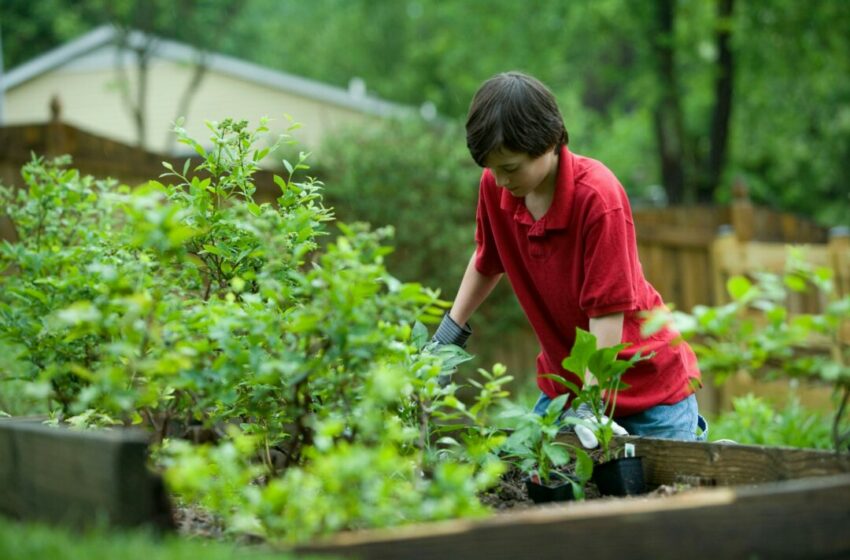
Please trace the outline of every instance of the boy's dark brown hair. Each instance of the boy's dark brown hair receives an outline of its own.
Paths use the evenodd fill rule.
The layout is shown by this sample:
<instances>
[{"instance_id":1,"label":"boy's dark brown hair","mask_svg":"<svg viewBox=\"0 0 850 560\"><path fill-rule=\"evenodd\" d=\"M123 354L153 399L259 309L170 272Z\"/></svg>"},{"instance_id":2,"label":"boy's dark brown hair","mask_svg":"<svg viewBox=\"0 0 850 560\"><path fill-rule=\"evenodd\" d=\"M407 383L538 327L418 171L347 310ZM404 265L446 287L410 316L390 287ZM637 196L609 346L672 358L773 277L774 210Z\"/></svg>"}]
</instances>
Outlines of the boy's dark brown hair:
<instances>
[{"instance_id":1,"label":"boy's dark brown hair","mask_svg":"<svg viewBox=\"0 0 850 560\"><path fill-rule=\"evenodd\" d=\"M466 121L467 145L471 155L477 164L483 167L488 154L501 147L520 153L525 152L535 159L554 147L558 149L568 143L568 134L554 96L548 88L538 80L520 72L512 71L496 75L484 82L473 97Z\"/></svg>"}]
</instances>

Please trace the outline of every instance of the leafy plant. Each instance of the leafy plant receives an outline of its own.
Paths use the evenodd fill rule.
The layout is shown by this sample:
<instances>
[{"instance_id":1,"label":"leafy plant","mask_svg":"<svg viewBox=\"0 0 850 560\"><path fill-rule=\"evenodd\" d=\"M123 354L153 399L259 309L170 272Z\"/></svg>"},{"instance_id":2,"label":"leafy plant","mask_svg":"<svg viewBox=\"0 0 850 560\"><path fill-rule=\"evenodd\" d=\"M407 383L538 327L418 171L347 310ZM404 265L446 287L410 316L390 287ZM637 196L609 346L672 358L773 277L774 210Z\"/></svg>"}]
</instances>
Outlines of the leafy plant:
<instances>
[{"instance_id":1,"label":"leafy plant","mask_svg":"<svg viewBox=\"0 0 850 560\"><path fill-rule=\"evenodd\" d=\"M832 440L836 450L847 449L850 444L850 428L846 419L850 402L850 346L843 331L850 320L850 296L837 297L832 281L833 271L824 267L816 267L806 262L801 251L791 249L784 274L759 273L750 278L738 276L729 279L727 289L732 299L730 303L714 307L696 306L691 313L656 311L646 325L650 331L671 320L683 336L692 340L691 344L698 356L703 370L714 373L719 382L741 369L769 379L781 378L819 380L833 385L836 407L832 423ZM815 289L824 303L821 313L792 313L786 305L789 295Z\"/></svg>"},{"instance_id":2,"label":"leafy plant","mask_svg":"<svg viewBox=\"0 0 850 560\"><path fill-rule=\"evenodd\" d=\"M578 500L584 497L584 485L591 477L593 466L589 455L581 448L555 440L563 427L561 419L568 395L561 395L551 401L543 416L518 406L505 412L502 417L517 421L514 432L509 436L502 449L507 460L514 462L519 469L532 479L538 477L542 485L550 485L554 478L569 482L573 489L573 494ZM571 451L575 458L574 476L567 476L561 469L569 464Z\"/></svg>"},{"instance_id":3,"label":"leafy plant","mask_svg":"<svg viewBox=\"0 0 850 560\"><path fill-rule=\"evenodd\" d=\"M792 393L784 408L777 408L768 400L749 394L732 399L732 411L723 413L711 423L711 431L713 439L728 438L746 444L826 449L832 448L832 437L829 420L826 414L806 409L800 402L798 397Z\"/></svg>"},{"instance_id":4,"label":"leafy plant","mask_svg":"<svg viewBox=\"0 0 850 560\"><path fill-rule=\"evenodd\" d=\"M500 364L495 364L491 372L480 368L477 370L482 382L472 378L467 381L479 391L469 407L455 395L458 387L452 384L439 390L430 397L430 405L423 409L423 413L432 415L435 420L429 440L436 438L436 449L432 451L437 458L450 457L461 462L471 464L497 478L506 468L498 454L506 439L505 432L494 423L493 410L503 403L510 394L503 387L514 379L506 373L506 368ZM456 347L449 347L455 352L461 350ZM441 351L445 351L445 346L437 348ZM423 427L428 424L422 422Z\"/></svg>"},{"instance_id":5,"label":"leafy plant","mask_svg":"<svg viewBox=\"0 0 850 560\"><path fill-rule=\"evenodd\" d=\"M476 494L497 480L503 465L490 452L500 440L485 424L490 404L503 397L504 370L485 372L478 405L467 411L480 421L457 440L466 447L458 453L442 453L431 443L439 413L465 413L454 395L457 385L440 388L439 376L467 357L458 349L426 350L422 342L428 332L416 321L436 322L446 307L429 288L395 279L385 267L391 228L373 231L363 224L340 225L341 236L321 247L318 242L333 214L323 206L318 181L297 182L294 175L307 169L305 153L295 164L283 163L289 176L274 178L281 192L275 204L256 204L252 178L261 159L275 147L254 149L266 129L230 120L210 124L212 147L208 151L178 128L179 139L200 155L200 165L166 166L165 183L153 181L135 189L102 183L63 168L66 163L35 160L24 170L29 188L0 193L22 241L2 245L2 267L14 272L0 278L0 342L17 368L13 376L46 399L45 410L59 421L81 426L143 424L164 444L155 454L173 490L189 502L198 500L229 522L232 529L293 541L344 528L383 526L418 520L486 514ZM194 425L216 433L216 442L197 446L178 437Z\"/></svg>"},{"instance_id":6,"label":"leafy plant","mask_svg":"<svg viewBox=\"0 0 850 560\"><path fill-rule=\"evenodd\" d=\"M630 345L622 344L597 349L597 340L593 334L577 327L575 341L569 356L562 361L562 368L577 375L582 384L580 387L558 375L550 374L548 377L557 381L574 393L573 407L585 403L592 411L595 422L587 422L579 418L567 415L563 418L563 422L575 425L583 425L592 430L596 436L603 454L603 462L613 458L610 444L613 437L612 425L618 392L629 387L622 380L622 375L637 362L647 358L639 352L626 360L617 359L618 354ZM597 382L592 384L586 382L588 371L592 374Z\"/></svg>"}]
</instances>

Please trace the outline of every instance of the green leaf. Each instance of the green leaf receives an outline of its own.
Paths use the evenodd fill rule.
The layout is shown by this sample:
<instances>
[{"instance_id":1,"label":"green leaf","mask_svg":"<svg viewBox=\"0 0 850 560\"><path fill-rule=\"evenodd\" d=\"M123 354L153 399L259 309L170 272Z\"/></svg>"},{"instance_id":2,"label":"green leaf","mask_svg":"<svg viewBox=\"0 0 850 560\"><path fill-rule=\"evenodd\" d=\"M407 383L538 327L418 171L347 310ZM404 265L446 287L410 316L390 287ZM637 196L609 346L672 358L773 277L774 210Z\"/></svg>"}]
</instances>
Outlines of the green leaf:
<instances>
[{"instance_id":1,"label":"green leaf","mask_svg":"<svg viewBox=\"0 0 850 560\"><path fill-rule=\"evenodd\" d=\"M588 453L581 448L574 449L575 457L575 474L578 479L583 482L590 480L593 470L593 461Z\"/></svg>"},{"instance_id":2,"label":"green leaf","mask_svg":"<svg viewBox=\"0 0 850 560\"><path fill-rule=\"evenodd\" d=\"M562 367L578 376L583 382L588 368L588 361L596 349L597 340L593 334L580 328L577 328L575 341L568 357L563 360Z\"/></svg>"},{"instance_id":3,"label":"green leaf","mask_svg":"<svg viewBox=\"0 0 850 560\"><path fill-rule=\"evenodd\" d=\"M411 335L411 342L415 348L420 349L424 347L428 343L429 333L427 327L420 321L416 321L414 324Z\"/></svg>"},{"instance_id":4,"label":"green leaf","mask_svg":"<svg viewBox=\"0 0 850 560\"><path fill-rule=\"evenodd\" d=\"M563 410L570 395L565 394L557 397L550 402L547 407L546 412L547 415L559 415Z\"/></svg>"},{"instance_id":5,"label":"green leaf","mask_svg":"<svg viewBox=\"0 0 850 560\"><path fill-rule=\"evenodd\" d=\"M752 281L742 276L732 276L727 282L727 290L732 298L739 301L747 295L753 287Z\"/></svg>"},{"instance_id":6,"label":"green leaf","mask_svg":"<svg viewBox=\"0 0 850 560\"><path fill-rule=\"evenodd\" d=\"M543 445L543 450L554 466L561 466L567 464L570 458L569 452L564 444L556 443L547 443Z\"/></svg>"},{"instance_id":7,"label":"green leaf","mask_svg":"<svg viewBox=\"0 0 850 560\"><path fill-rule=\"evenodd\" d=\"M789 274L785 275L783 279L785 286L795 292L805 292L807 288L806 280L800 276L796 274Z\"/></svg>"},{"instance_id":8,"label":"green leaf","mask_svg":"<svg viewBox=\"0 0 850 560\"><path fill-rule=\"evenodd\" d=\"M570 381L569 381L562 376L557 374L543 374L541 377L552 380L556 382L565 387L575 394L579 394L581 391L577 385Z\"/></svg>"},{"instance_id":9,"label":"green leaf","mask_svg":"<svg viewBox=\"0 0 850 560\"><path fill-rule=\"evenodd\" d=\"M216 246L208 244L203 245L204 252L215 255L224 258L227 256L223 250Z\"/></svg>"}]
</instances>

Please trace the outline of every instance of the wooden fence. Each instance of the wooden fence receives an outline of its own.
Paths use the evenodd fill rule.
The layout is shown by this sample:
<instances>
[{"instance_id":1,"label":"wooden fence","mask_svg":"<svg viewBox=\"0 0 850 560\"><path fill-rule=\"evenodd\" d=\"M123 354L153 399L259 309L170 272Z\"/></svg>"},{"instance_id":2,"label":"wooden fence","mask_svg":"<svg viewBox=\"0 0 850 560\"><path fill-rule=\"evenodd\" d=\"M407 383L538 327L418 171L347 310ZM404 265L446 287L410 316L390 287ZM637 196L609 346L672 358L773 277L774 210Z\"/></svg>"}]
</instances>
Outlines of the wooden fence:
<instances>
[{"instance_id":1,"label":"wooden fence","mask_svg":"<svg viewBox=\"0 0 850 560\"><path fill-rule=\"evenodd\" d=\"M93 134L63 122L58 114L54 114L52 120L48 123L0 127L0 183L7 185L22 185L21 168L32 159L32 154L49 158L66 154L72 157L72 166L81 172L99 178L112 178L129 185L137 185L158 177L166 171L162 162L171 163L175 169L181 169L186 159L191 159L193 167L201 161L193 152L191 156L175 157L150 152ZM257 188L255 196L259 202L270 202L280 192L273 181L271 172L260 170L254 176ZM16 239L16 234L10 222L0 214L0 239ZM168 183L168 178L160 180Z\"/></svg>"},{"instance_id":2,"label":"wooden fence","mask_svg":"<svg viewBox=\"0 0 850 560\"><path fill-rule=\"evenodd\" d=\"M728 206L681 207L635 210L634 215L640 259L646 276L668 303L683 311L689 312L695 305L716 305L725 302L725 280L718 285L717 266L714 262L718 255L714 248L715 240L722 236L726 240L731 233L739 243L756 242L771 244L784 253L784 244L808 244L818 246L827 242L828 230L793 215L752 206L744 187L738 186L732 204ZM719 265L724 266L730 261L723 260ZM746 269L750 265L739 263Z\"/></svg>"}]
</instances>

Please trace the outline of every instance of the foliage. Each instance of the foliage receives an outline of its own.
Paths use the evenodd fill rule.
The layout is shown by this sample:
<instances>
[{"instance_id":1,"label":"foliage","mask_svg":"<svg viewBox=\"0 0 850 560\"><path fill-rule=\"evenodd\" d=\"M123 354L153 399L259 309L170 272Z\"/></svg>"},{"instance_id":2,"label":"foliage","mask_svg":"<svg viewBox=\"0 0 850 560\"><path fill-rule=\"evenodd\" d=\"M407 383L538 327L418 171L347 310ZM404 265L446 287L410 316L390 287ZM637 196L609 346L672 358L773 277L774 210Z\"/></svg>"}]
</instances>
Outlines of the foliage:
<instances>
[{"instance_id":1,"label":"foliage","mask_svg":"<svg viewBox=\"0 0 850 560\"><path fill-rule=\"evenodd\" d=\"M802 252L791 248L784 275L758 273L753 280L737 275L728 281L727 288L732 299L730 303L714 307L696 306L690 314L679 312L670 313L659 311L646 324L648 331L672 320L684 337L689 338L704 371L713 373L720 383L732 373L743 370L769 378L782 378L818 380L831 384L835 391L836 407L832 428L833 444L837 450L844 449L850 444L850 428L846 418L850 392L850 349L842 333L850 317L850 296L839 297L835 294L831 269L813 266L805 261ZM805 292L815 289L825 303L822 313L794 313L785 305L791 294Z\"/></svg>"},{"instance_id":2,"label":"foliage","mask_svg":"<svg viewBox=\"0 0 850 560\"><path fill-rule=\"evenodd\" d=\"M378 10L369 0L317 0L305 3L294 0L189 3L44 0L38 3L10 0L3 15L6 68L11 68L107 19L345 88L353 75L365 79L370 93L415 107L431 101L442 116L461 119L477 86L491 74L516 68L535 74L552 87L561 103L575 150L601 159L615 171L632 194L651 195L662 182L654 117L665 92L673 95L680 106L684 174L695 179L707 154L715 99L715 81L721 70L715 32L728 30L734 66L728 160L719 183L712 186L716 200L728 199L731 177L744 176L756 202L809 216L832 225L840 224L850 205L843 178L847 176L850 116L843 101L848 95L848 35L840 30L850 27L850 4L834 0L804 5L794 0L735 2L731 17L717 17L715 2L672 2L672 32L660 34L656 2L635 4L624 0L576 0L568 3L538 1L525 6L509 1L384 2ZM672 87L660 79L657 44L670 46L677 82Z\"/></svg>"},{"instance_id":3,"label":"foliage","mask_svg":"<svg viewBox=\"0 0 850 560\"><path fill-rule=\"evenodd\" d=\"M322 146L318 173L331 185L325 192L325 200L334 206L342 221L366 221L370 223L391 225L395 233L395 250L386 257L388 267L397 272L401 280L421 282L437 289L449 299L454 295L474 247L475 208L480 170L470 158L462 140L464 133L456 123L428 123L414 119L395 119L343 131L328 138ZM525 324L525 319L507 283L502 281L481 310L475 322L476 335L470 342L470 348L479 358L481 364L496 360L497 346L483 343ZM467 376L467 370L461 370L460 375Z\"/></svg>"},{"instance_id":4,"label":"foliage","mask_svg":"<svg viewBox=\"0 0 850 560\"><path fill-rule=\"evenodd\" d=\"M565 478L571 483L576 496L583 496L583 486L591 477L593 465L589 456L582 448L555 441L560 430L566 425L585 425L594 432L600 444L604 462L612 458L610 444L613 437L612 422L618 392L629 387L621 380L622 376L634 363L645 358L639 352L627 360L618 359L619 352L626 348L624 344L596 349L597 338L590 332L577 328L575 342L568 357L563 360L562 367L578 376L581 386L577 385L559 375L551 374L546 376L560 383L575 395L571 407L585 403L590 407L596 419L596 423L589 423L570 414L563 413L570 394L564 394L552 400L543 415L518 409L510 409L502 416L518 421L513 434L508 438L503 449L509 460L514 460L521 471L531 474L535 469L543 483L549 483L550 473ZM576 456L575 478L564 477L556 469L570 463L570 451ZM598 381L592 384L585 382L589 371Z\"/></svg>"},{"instance_id":5,"label":"foliage","mask_svg":"<svg viewBox=\"0 0 850 560\"><path fill-rule=\"evenodd\" d=\"M420 425L422 446L426 451L426 458L436 462L447 457L476 466L497 476L505 470L499 455L506 438L504 431L496 424L494 411L505 405L509 393L503 387L514 379L506 373L506 368L500 364L495 364L491 373L479 367L478 372L481 382L473 378L468 381L478 392L469 406L458 398L453 384L438 390L431 390L427 396L428 400L419 402ZM443 370L453 366L452 359L443 359ZM438 344L437 351L444 352L447 347ZM435 447L428 443L440 435Z\"/></svg>"},{"instance_id":6,"label":"foliage","mask_svg":"<svg viewBox=\"0 0 850 560\"><path fill-rule=\"evenodd\" d=\"M713 439L727 438L743 444L778 446L788 446L804 448L830 449L833 445L828 419L824 414L804 408L794 394L782 409L778 409L770 402L762 398L749 394L733 399L732 410L721 415L711 423L711 435Z\"/></svg>"},{"instance_id":7,"label":"foliage","mask_svg":"<svg viewBox=\"0 0 850 560\"><path fill-rule=\"evenodd\" d=\"M429 124L417 119L396 119L346 130L327 138L320 151L322 175L331 186L325 192L326 201L336 208L342 221L362 220L374 224L391 224L395 232L395 251L387 257L387 263L404 280L421 282L438 289L444 294L454 294L474 247L475 208L481 171L470 158L463 139L465 132L455 123ZM521 312L504 285L482 310L482 319L477 321L488 329L488 337L512 328L523 321Z\"/></svg>"},{"instance_id":8,"label":"foliage","mask_svg":"<svg viewBox=\"0 0 850 560\"><path fill-rule=\"evenodd\" d=\"M514 462L520 470L533 478L536 473L543 485L549 485L553 477L568 481L573 489L573 495L578 499L584 498L584 485L591 477L593 466L589 455L578 447L555 440L563 427L561 418L568 395L561 395L551 401L543 415L519 406L504 412L502 417L516 420L515 429L502 448L506 460ZM575 456L574 476L568 476L558 469L569 464L571 451Z\"/></svg>"},{"instance_id":9,"label":"foliage","mask_svg":"<svg viewBox=\"0 0 850 560\"><path fill-rule=\"evenodd\" d=\"M389 229L370 231L364 224L340 225L341 235L321 248L318 241L332 215L322 204L319 182L295 182L293 175L307 168L303 153L296 163L283 162L290 176L274 178L281 191L275 205L254 203L252 177L263 157L276 147L254 148L266 128L228 120L210 124L212 147L208 151L178 128L179 139L197 152L202 161L195 169L166 166L169 185L153 181L133 191L84 177L58 163L35 160L23 170L28 189L0 191L21 241L2 245L0 265L14 272L0 278L0 320L4 353L17 361L16 376L42 397L54 419L80 427L144 423L164 445L157 453L172 489L189 501L199 501L229 521L230 529L294 541L337 530L487 513L476 494L495 482L504 468L494 452L502 437L487 424L488 409L506 396L504 368L484 372L477 403L467 410L454 395L458 385L440 386L439 377L470 357L456 346L433 348L419 319L435 322L446 307L431 290L395 279L383 265ZM459 430L460 451L432 441L439 419L473 418L473 423ZM177 438L193 424L218 432L218 444L196 446Z\"/></svg>"},{"instance_id":10,"label":"foliage","mask_svg":"<svg viewBox=\"0 0 850 560\"><path fill-rule=\"evenodd\" d=\"M562 361L562 367L577 376L581 382L581 386L577 386L559 375L551 374L548 377L559 382L575 394L573 408L585 403L590 408L596 421L588 423L581 419L567 416L562 420L567 423L584 425L593 431L597 438L603 454L603 462L612 459L610 444L613 437L613 419L618 392L627 389L628 385L622 381L622 375L637 362L646 358L640 351L627 360L618 359L618 354L629 345L621 344L597 349L597 338L591 333L577 327L575 341L569 355ZM596 383L586 383L588 372L596 379Z\"/></svg>"},{"instance_id":11,"label":"foliage","mask_svg":"<svg viewBox=\"0 0 850 560\"><path fill-rule=\"evenodd\" d=\"M210 542L197 542L172 536L156 535L141 531L129 532L117 532L113 529L94 529L84 532L73 532L67 529L49 528L39 524L24 524L0 517L0 553L5 560L28 560L44 558L59 560L77 560L83 558L120 558L128 560L183 560L187 558L204 558L208 560L228 560L236 557L254 560L283 560L296 557L290 554L264 549L251 549L230 544ZM298 559L310 558L299 554Z\"/></svg>"}]
</instances>

